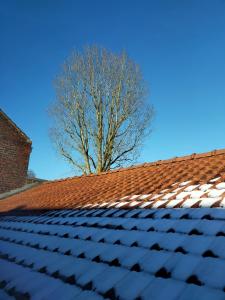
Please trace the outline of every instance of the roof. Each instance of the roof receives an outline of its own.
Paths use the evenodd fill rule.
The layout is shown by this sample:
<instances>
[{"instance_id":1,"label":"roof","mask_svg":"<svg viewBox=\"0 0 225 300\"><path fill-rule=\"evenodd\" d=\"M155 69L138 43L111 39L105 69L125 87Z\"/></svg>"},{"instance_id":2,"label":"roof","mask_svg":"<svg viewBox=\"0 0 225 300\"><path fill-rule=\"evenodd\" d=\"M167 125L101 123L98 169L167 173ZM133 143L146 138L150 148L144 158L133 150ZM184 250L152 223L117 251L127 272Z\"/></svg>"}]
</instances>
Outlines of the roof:
<instances>
[{"instance_id":1,"label":"roof","mask_svg":"<svg viewBox=\"0 0 225 300\"><path fill-rule=\"evenodd\" d=\"M105 207L143 207L147 208L166 207L206 207L210 206L217 207L224 206L225 188L225 150L218 150L200 154L193 154L189 156L154 162L128 168L121 169L96 175L82 176L44 183L34 188L1 201L0 207L0 211L5 211L18 209L31 210L68 209L82 207L91 207L96 206Z\"/></svg>"},{"instance_id":2,"label":"roof","mask_svg":"<svg viewBox=\"0 0 225 300\"><path fill-rule=\"evenodd\" d=\"M2 109L0 109L0 116L2 116L16 131L20 136L24 140L28 143L31 144L32 142L26 134L11 120L8 115L6 115L5 111L4 113Z\"/></svg>"},{"instance_id":3,"label":"roof","mask_svg":"<svg viewBox=\"0 0 225 300\"><path fill-rule=\"evenodd\" d=\"M150 300L198 300L225 299L225 214L224 203L225 181L224 175L225 167L225 151L221 150L180 158L158 162L102 174L78 177L42 184L29 190L0 201L0 208L2 212L0 216L0 299L74 299L79 300L118 299L129 300L133 299Z\"/></svg>"}]
</instances>

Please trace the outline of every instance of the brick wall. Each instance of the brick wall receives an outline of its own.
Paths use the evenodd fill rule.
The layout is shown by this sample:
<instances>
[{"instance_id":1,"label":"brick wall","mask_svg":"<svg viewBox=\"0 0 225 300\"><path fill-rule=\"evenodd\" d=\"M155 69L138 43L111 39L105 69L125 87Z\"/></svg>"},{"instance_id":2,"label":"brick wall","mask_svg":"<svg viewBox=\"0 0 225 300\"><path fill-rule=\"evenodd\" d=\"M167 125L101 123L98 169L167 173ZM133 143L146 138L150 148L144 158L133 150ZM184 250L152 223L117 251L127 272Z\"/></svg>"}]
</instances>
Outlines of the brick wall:
<instances>
[{"instance_id":1,"label":"brick wall","mask_svg":"<svg viewBox=\"0 0 225 300\"><path fill-rule=\"evenodd\" d=\"M31 152L31 144L27 142L25 138L21 137L21 135L9 121L0 113L0 193L2 193L22 186L25 184L30 152Z\"/></svg>"}]
</instances>

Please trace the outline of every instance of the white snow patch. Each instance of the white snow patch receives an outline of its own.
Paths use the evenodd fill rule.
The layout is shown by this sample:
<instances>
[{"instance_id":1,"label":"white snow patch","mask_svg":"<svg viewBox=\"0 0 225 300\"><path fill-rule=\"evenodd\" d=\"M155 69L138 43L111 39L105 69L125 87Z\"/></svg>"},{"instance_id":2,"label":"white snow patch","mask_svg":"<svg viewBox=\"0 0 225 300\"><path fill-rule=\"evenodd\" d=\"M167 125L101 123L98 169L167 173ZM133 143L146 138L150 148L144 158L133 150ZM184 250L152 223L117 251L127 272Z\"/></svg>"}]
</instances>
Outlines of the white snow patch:
<instances>
[{"instance_id":1,"label":"white snow patch","mask_svg":"<svg viewBox=\"0 0 225 300\"><path fill-rule=\"evenodd\" d=\"M82 205L83 208L86 208L91 206L90 202L89 204ZM79 207L81 207L80 205Z\"/></svg>"},{"instance_id":2,"label":"white snow patch","mask_svg":"<svg viewBox=\"0 0 225 300\"><path fill-rule=\"evenodd\" d=\"M168 208L172 207L171 208L175 206L184 200L180 199L177 199L175 200L171 200L167 205Z\"/></svg>"},{"instance_id":3,"label":"white snow patch","mask_svg":"<svg viewBox=\"0 0 225 300\"><path fill-rule=\"evenodd\" d=\"M191 185L187 187L183 190L186 192L190 192L197 188L199 185Z\"/></svg>"},{"instance_id":4,"label":"white snow patch","mask_svg":"<svg viewBox=\"0 0 225 300\"><path fill-rule=\"evenodd\" d=\"M128 198L129 198L129 196L125 196L121 198L120 199L120 200L124 200Z\"/></svg>"},{"instance_id":5,"label":"white snow patch","mask_svg":"<svg viewBox=\"0 0 225 300\"><path fill-rule=\"evenodd\" d=\"M134 195L130 197L130 200L132 200L137 198L141 195Z\"/></svg>"},{"instance_id":6,"label":"white snow patch","mask_svg":"<svg viewBox=\"0 0 225 300\"><path fill-rule=\"evenodd\" d=\"M108 208L113 207L114 207L121 202L116 201L118 202L112 202L107 205Z\"/></svg>"},{"instance_id":7,"label":"white snow patch","mask_svg":"<svg viewBox=\"0 0 225 300\"><path fill-rule=\"evenodd\" d=\"M220 179L220 177L216 177L216 178L210 180L210 182L214 182Z\"/></svg>"},{"instance_id":8,"label":"white snow patch","mask_svg":"<svg viewBox=\"0 0 225 300\"><path fill-rule=\"evenodd\" d=\"M206 198L202 199L202 200L200 204L201 207L210 207L215 203L221 199L219 198Z\"/></svg>"},{"instance_id":9,"label":"white snow patch","mask_svg":"<svg viewBox=\"0 0 225 300\"><path fill-rule=\"evenodd\" d=\"M99 207L101 207L105 206L109 204L109 202L104 202L100 204L99 203Z\"/></svg>"},{"instance_id":10,"label":"white snow patch","mask_svg":"<svg viewBox=\"0 0 225 300\"><path fill-rule=\"evenodd\" d=\"M183 192L179 193L176 197L176 199L183 199L188 196L190 196L191 193L189 192Z\"/></svg>"},{"instance_id":11,"label":"white snow patch","mask_svg":"<svg viewBox=\"0 0 225 300\"><path fill-rule=\"evenodd\" d=\"M162 198L163 200L167 200L172 197L176 195L176 193L172 192L170 193L169 193L163 196Z\"/></svg>"},{"instance_id":12,"label":"white snow patch","mask_svg":"<svg viewBox=\"0 0 225 300\"><path fill-rule=\"evenodd\" d=\"M216 188L220 190L221 189L225 189L225 182L222 182L218 184L217 183Z\"/></svg>"},{"instance_id":13,"label":"white snow patch","mask_svg":"<svg viewBox=\"0 0 225 300\"><path fill-rule=\"evenodd\" d=\"M204 184L199 186L199 190L206 192L208 190L212 187L212 184Z\"/></svg>"},{"instance_id":14,"label":"white snow patch","mask_svg":"<svg viewBox=\"0 0 225 300\"><path fill-rule=\"evenodd\" d=\"M197 191L192 191L190 197L191 198L199 198L206 192L195 190Z\"/></svg>"},{"instance_id":15,"label":"white snow patch","mask_svg":"<svg viewBox=\"0 0 225 300\"><path fill-rule=\"evenodd\" d=\"M144 194L140 196L139 199L144 199L150 196L152 194Z\"/></svg>"},{"instance_id":16,"label":"white snow patch","mask_svg":"<svg viewBox=\"0 0 225 300\"><path fill-rule=\"evenodd\" d=\"M162 205L163 204L164 204L168 201L166 200L160 200L156 201L153 205L153 208L156 208Z\"/></svg>"},{"instance_id":17,"label":"white snow patch","mask_svg":"<svg viewBox=\"0 0 225 300\"><path fill-rule=\"evenodd\" d=\"M218 190L216 189L211 189L208 193L209 198L213 198L221 196L224 192L225 194L225 189Z\"/></svg>"},{"instance_id":18,"label":"white snow patch","mask_svg":"<svg viewBox=\"0 0 225 300\"><path fill-rule=\"evenodd\" d=\"M185 186L189 183L191 182L189 181L184 181L186 182L182 182L178 185L181 187Z\"/></svg>"},{"instance_id":19,"label":"white snow patch","mask_svg":"<svg viewBox=\"0 0 225 300\"><path fill-rule=\"evenodd\" d=\"M176 193L181 190L183 189L183 187L179 187L174 190L172 192Z\"/></svg>"},{"instance_id":20,"label":"white snow patch","mask_svg":"<svg viewBox=\"0 0 225 300\"><path fill-rule=\"evenodd\" d=\"M129 202L123 202L125 201L121 202L114 207L119 208L126 205L127 204L129 204Z\"/></svg>"},{"instance_id":21,"label":"white snow patch","mask_svg":"<svg viewBox=\"0 0 225 300\"><path fill-rule=\"evenodd\" d=\"M191 207L199 201L201 199L196 199L190 198L192 199L187 199L182 205L182 207L187 208Z\"/></svg>"},{"instance_id":22,"label":"white snow patch","mask_svg":"<svg viewBox=\"0 0 225 300\"><path fill-rule=\"evenodd\" d=\"M132 207L137 205L141 203L137 201L134 201L130 203L129 206Z\"/></svg>"},{"instance_id":23,"label":"white snow patch","mask_svg":"<svg viewBox=\"0 0 225 300\"><path fill-rule=\"evenodd\" d=\"M164 194L165 192L169 191L168 187L167 189L165 189L161 191L160 190L160 194Z\"/></svg>"},{"instance_id":24,"label":"white snow patch","mask_svg":"<svg viewBox=\"0 0 225 300\"><path fill-rule=\"evenodd\" d=\"M140 205L140 208L143 208L151 204L152 204L153 201L146 201L148 202L144 202L144 203Z\"/></svg>"}]
</instances>

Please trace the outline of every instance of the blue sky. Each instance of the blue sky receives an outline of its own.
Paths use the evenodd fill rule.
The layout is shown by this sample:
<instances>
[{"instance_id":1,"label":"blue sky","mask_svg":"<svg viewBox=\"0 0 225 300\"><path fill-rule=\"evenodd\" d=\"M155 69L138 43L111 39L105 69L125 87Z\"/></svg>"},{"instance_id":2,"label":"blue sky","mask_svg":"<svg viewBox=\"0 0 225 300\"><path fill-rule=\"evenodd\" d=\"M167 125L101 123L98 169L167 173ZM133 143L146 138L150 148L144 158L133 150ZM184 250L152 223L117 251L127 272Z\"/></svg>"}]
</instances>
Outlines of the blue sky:
<instances>
[{"instance_id":1,"label":"blue sky","mask_svg":"<svg viewBox=\"0 0 225 300\"><path fill-rule=\"evenodd\" d=\"M2 0L0 7L0 106L34 142L30 162L30 169L34 170L38 177L50 179L74 175L71 169L56 153L48 137L50 123L47 111L50 102L54 101L54 89L52 83L64 60L70 53L73 48L81 49L83 45L98 44L114 51L125 49L131 57L141 66L146 80L150 87L150 101L154 104L156 112L152 135L146 140L139 162L149 161L216 149L225 148L225 0L157 0L90 1L24 0Z\"/></svg>"}]
</instances>

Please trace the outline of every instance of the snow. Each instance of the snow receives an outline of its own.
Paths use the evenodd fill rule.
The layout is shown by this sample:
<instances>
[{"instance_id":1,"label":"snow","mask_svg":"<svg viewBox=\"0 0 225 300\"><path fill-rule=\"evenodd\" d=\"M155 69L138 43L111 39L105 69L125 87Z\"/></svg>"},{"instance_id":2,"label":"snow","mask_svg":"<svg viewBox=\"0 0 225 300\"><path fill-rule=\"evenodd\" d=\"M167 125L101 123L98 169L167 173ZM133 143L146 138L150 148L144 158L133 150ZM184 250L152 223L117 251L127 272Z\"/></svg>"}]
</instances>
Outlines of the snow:
<instances>
[{"instance_id":1,"label":"snow","mask_svg":"<svg viewBox=\"0 0 225 300\"><path fill-rule=\"evenodd\" d=\"M154 277L148 274L135 272L129 272L126 276L115 285L115 289L118 295L119 294L120 295L120 299L128 300L132 299L136 299L141 293L150 283L153 279Z\"/></svg>"},{"instance_id":2,"label":"snow","mask_svg":"<svg viewBox=\"0 0 225 300\"><path fill-rule=\"evenodd\" d=\"M128 198L131 200L136 199L140 197L140 195L133 195Z\"/></svg>"},{"instance_id":3,"label":"snow","mask_svg":"<svg viewBox=\"0 0 225 300\"><path fill-rule=\"evenodd\" d=\"M124 206L130 203L128 202L121 202L114 207L119 208Z\"/></svg>"},{"instance_id":4,"label":"snow","mask_svg":"<svg viewBox=\"0 0 225 300\"><path fill-rule=\"evenodd\" d=\"M176 195L176 193L172 192L170 193L168 193L162 197L163 200L167 200Z\"/></svg>"},{"instance_id":5,"label":"snow","mask_svg":"<svg viewBox=\"0 0 225 300\"><path fill-rule=\"evenodd\" d=\"M190 181L184 181L186 182L181 182L179 185L179 187L183 187L190 183Z\"/></svg>"},{"instance_id":6,"label":"snow","mask_svg":"<svg viewBox=\"0 0 225 300\"><path fill-rule=\"evenodd\" d=\"M212 299L220 300L224 300L224 292L219 290L213 289L203 286L204 287L191 284L186 284L186 287L182 291L178 300L198 300L202 299L207 300L214 300Z\"/></svg>"},{"instance_id":7,"label":"snow","mask_svg":"<svg viewBox=\"0 0 225 300\"><path fill-rule=\"evenodd\" d=\"M152 205L152 201L147 201L140 205L141 208L144 208L150 205L151 203Z\"/></svg>"},{"instance_id":8,"label":"snow","mask_svg":"<svg viewBox=\"0 0 225 300\"><path fill-rule=\"evenodd\" d=\"M217 197L218 198L207 198L201 199L201 201L199 205L201 206L199 207L210 207L218 201L221 199Z\"/></svg>"},{"instance_id":9,"label":"snow","mask_svg":"<svg viewBox=\"0 0 225 300\"><path fill-rule=\"evenodd\" d=\"M211 189L208 194L208 197L211 198L211 197L214 198L221 196L224 192L225 194L225 189L221 189L219 190L215 189Z\"/></svg>"},{"instance_id":10,"label":"snow","mask_svg":"<svg viewBox=\"0 0 225 300\"><path fill-rule=\"evenodd\" d=\"M150 200L154 200L160 197L162 195L160 194L155 194L154 196L150 198Z\"/></svg>"},{"instance_id":11,"label":"snow","mask_svg":"<svg viewBox=\"0 0 225 300\"><path fill-rule=\"evenodd\" d=\"M77 299L77 295L81 294L82 292L82 290L80 288L66 284L59 284L57 287L50 291L43 291L43 293L41 296L39 293L38 298L39 299L47 300L52 299L65 299L70 300Z\"/></svg>"},{"instance_id":12,"label":"snow","mask_svg":"<svg viewBox=\"0 0 225 300\"><path fill-rule=\"evenodd\" d=\"M115 207L119 204L121 203L117 201L118 202L114 202L108 203L107 208L110 208Z\"/></svg>"},{"instance_id":13,"label":"snow","mask_svg":"<svg viewBox=\"0 0 225 300\"><path fill-rule=\"evenodd\" d=\"M191 195L191 193L189 192L181 192L176 195L176 199L180 200L178 199L184 199L186 197Z\"/></svg>"},{"instance_id":14,"label":"snow","mask_svg":"<svg viewBox=\"0 0 225 300\"><path fill-rule=\"evenodd\" d=\"M77 294L75 299L78 300L101 300L105 299L96 293L91 291L82 291L78 296ZM74 298L72 299L74 300Z\"/></svg>"},{"instance_id":15,"label":"snow","mask_svg":"<svg viewBox=\"0 0 225 300\"><path fill-rule=\"evenodd\" d=\"M199 264L195 271L196 275L208 286L212 288L223 289L225 285L225 261L221 259L214 260L216 259L213 258L207 257L202 259L201 264Z\"/></svg>"},{"instance_id":16,"label":"snow","mask_svg":"<svg viewBox=\"0 0 225 300\"><path fill-rule=\"evenodd\" d=\"M183 201L183 199L174 199L176 200L171 200L168 204L167 202L167 207L170 208L170 207L174 207Z\"/></svg>"},{"instance_id":17,"label":"snow","mask_svg":"<svg viewBox=\"0 0 225 300\"><path fill-rule=\"evenodd\" d=\"M190 192L194 190L199 187L199 183L198 185L191 185L185 188L184 191L186 192Z\"/></svg>"},{"instance_id":18,"label":"snow","mask_svg":"<svg viewBox=\"0 0 225 300\"><path fill-rule=\"evenodd\" d=\"M216 178L210 180L210 182L215 182L220 179L220 177L216 177Z\"/></svg>"},{"instance_id":19,"label":"snow","mask_svg":"<svg viewBox=\"0 0 225 300\"><path fill-rule=\"evenodd\" d=\"M143 194L141 195L140 195L139 199L142 200L147 198L151 196L151 194Z\"/></svg>"},{"instance_id":20,"label":"snow","mask_svg":"<svg viewBox=\"0 0 225 300\"><path fill-rule=\"evenodd\" d=\"M14 300L15 298L8 295L5 291L0 289L0 299L5 300Z\"/></svg>"},{"instance_id":21,"label":"snow","mask_svg":"<svg viewBox=\"0 0 225 300\"><path fill-rule=\"evenodd\" d=\"M170 252L166 251L157 251L151 250L153 251L148 251L145 256L142 257L138 262L143 270L146 272L150 273L153 275L161 268L163 267L166 262L170 258L172 254Z\"/></svg>"},{"instance_id":22,"label":"snow","mask_svg":"<svg viewBox=\"0 0 225 300\"><path fill-rule=\"evenodd\" d=\"M66 298L69 299L76 294L77 291L80 292L74 285L73 287L62 283L62 281L50 277L44 274L38 272L34 272L28 268L25 268L19 265L14 264L10 262L0 259L1 270L0 273L0 278L9 281L5 289L9 289L15 287L16 291L23 293L28 292L32 299L49 299L49 295L58 289L58 293L62 289L65 293L61 293L57 295L57 299L65 299L63 295L68 294L68 289L70 289L70 293L71 297L70 297Z\"/></svg>"},{"instance_id":23,"label":"snow","mask_svg":"<svg viewBox=\"0 0 225 300\"><path fill-rule=\"evenodd\" d=\"M211 245L214 241L215 237L211 236L203 236L191 235L193 236L189 236L181 242L180 246L188 252L186 253L189 253L195 255L199 255L201 256L205 251L209 250Z\"/></svg>"},{"instance_id":24,"label":"snow","mask_svg":"<svg viewBox=\"0 0 225 300\"><path fill-rule=\"evenodd\" d=\"M225 189L225 182L222 182L218 184L216 186L217 189Z\"/></svg>"},{"instance_id":25,"label":"snow","mask_svg":"<svg viewBox=\"0 0 225 300\"><path fill-rule=\"evenodd\" d=\"M0 294L14 287L16 291L23 293L28 292L33 299L87 299L100 300L103 294L114 288L115 297L122 299L135 299L135 298L160 300L167 299L189 299L193 291L193 299L222 299L221 294L225 284L225 237L217 234L225 231L225 209L203 207L198 209L186 208L143 209L139 208L128 209L91 209L57 212L53 212L39 216L1 217L0 222L0 253L5 254L4 259L0 259L0 281L6 280L7 284L6 288ZM185 200L183 205L189 206L198 202L202 206L208 206L218 201L219 197L212 198L201 198ZM191 275L195 275L203 283L201 287L186 282ZM154 203L166 203L172 207L182 202L182 199L166 201L159 200ZM168 279L154 276L163 268L168 272ZM64 277L65 281L73 275L76 283L72 284L65 283L60 278ZM53 276L56 272L60 275L59 280ZM84 290L90 284L90 291ZM222 189L212 189L221 192ZM39 270L43 268L44 274Z\"/></svg>"},{"instance_id":26,"label":"snow","mask_svg":"<svg viewBox=\"0 0 225 300\"><path fill-rule=\"evenodd\" d=\"M209 249L213 251L213 253L224 260L225 258L225 248L224 237L215 237L217 238L212 239L211 237L212 241L208 248Z\"/></svg>"},{"instance_id":27,"label":"snow","mask_svg":"<svg viewBox=\"0 0 225 300\"><path fill-rule=\"evenodd\" d=\"M204 184L199 186L199 190L203 191L204 192L208 191L213 185L211 184Z\"/></svg>"},{"instance_id":28,"label":"snow","mask_svg":"<svg viewBox=\"0 0 225 300\"><path fill-rule=\"evenodd\" d=\"M152 206L153 208L157 208L162 205L163 205L168 201L166 200L159 200L155 202L154 202Z\"/></svg>"},{"instance_id":29,"label":"snow","mask_svg":"<svg viewBox=\"0 0 225 300\"><path fill-rule=\"evenodd\" d=\"M204 191L200 191L196 190L197 191L192 191L190 195L190 197L196 199L196 198L200 198L205 192Z\"/></svg>"},{"instance_id":30,"label":"snow","mask_svg":"<svg viewBox=\"0 0 225 300\"><path fill-rule=\"evenodd\" d=\"M172 279L154 278L147 288L142 291L141 295L141 299L146 300L152 299L157 300L164 300L162 299L172 300L177 299L177 298L182 292L185 286L185 282L177 281Z\"/></svg>"},{"instance_id":31,"label":"snow","mask_svg":"<svg viewBox=\"0 0 225 300\"><path fill-rule=\"evenodd\" d=\"M182 205L183 208L187 208L191 207L198 202L199 202L199 199L197 199L191 198L193 199L189 199L185 200L185 201Z\"/></svg>"},{"instance_id":32,"label":"snow","mask_svg":"<svg viewBox=\"0 0 225 300\"><path fill-rule=\"evenodd\" d=\"M125 269L118 267L107 267L99 274L95 277L94 277L92 283L93 281L94 288L97 292L101 293L105 293L106 292L113 286L118 282L122 280L129 272L127 269Z\"/></svg>"},{"instance_id":33,"label":"snow","mask_svg":"<svg viewBox=\"0 0 225 300\"><path fill-rule=\"evenodd\" d=\"M129 206L132 207L139 205L141 203L138 201L133 201L131 202L130 202Z\"/></svg>"}]
</instances>

